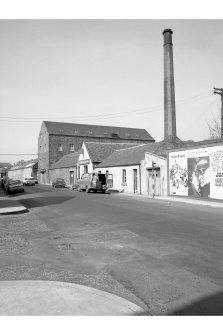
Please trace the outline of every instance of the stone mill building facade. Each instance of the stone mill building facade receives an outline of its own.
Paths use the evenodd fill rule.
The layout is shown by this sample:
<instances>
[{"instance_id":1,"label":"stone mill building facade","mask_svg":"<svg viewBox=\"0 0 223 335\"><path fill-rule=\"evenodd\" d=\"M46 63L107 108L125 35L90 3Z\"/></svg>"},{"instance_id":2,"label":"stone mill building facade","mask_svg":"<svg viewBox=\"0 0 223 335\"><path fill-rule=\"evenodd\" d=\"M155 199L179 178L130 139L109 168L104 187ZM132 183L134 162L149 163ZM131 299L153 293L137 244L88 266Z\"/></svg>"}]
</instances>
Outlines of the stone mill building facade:
<instances>
[{"instance_id":1,"label":"stone mill building facade","mask_svg":"<svg viewBox=\"0 0 223 335\"><path fill-rule=\"evenodd\" d=\"M38 138L38 174L39 182L43 184L49 184L49 171L50 167L64 156L73 152L78 152L81 148L83 142L94 142L117 143L133 143L137 145L150 143L155 141L151 135L144 129L120 127L94 125L67 123L43 121Z\"/></svg>"}]
</instances>

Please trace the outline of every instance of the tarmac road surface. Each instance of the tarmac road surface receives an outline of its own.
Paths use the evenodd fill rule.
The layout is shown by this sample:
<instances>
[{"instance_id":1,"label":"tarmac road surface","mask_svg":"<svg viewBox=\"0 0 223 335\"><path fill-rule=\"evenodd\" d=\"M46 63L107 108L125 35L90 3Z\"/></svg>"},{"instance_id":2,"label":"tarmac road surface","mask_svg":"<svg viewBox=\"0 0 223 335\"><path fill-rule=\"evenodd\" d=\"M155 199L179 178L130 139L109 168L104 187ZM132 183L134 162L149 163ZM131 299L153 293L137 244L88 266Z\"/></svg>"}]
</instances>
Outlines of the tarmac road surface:
<instances>
[{"instance_id":1,"label":"tarmac road surface","mask_svg":"<svg viewBox=\"0 0 223 335\"><path fill-rule=\"evenodd\" d=\"M0 280L44 280L75 283L117 295L143 308L147 315L223 315L223 296L222 283L223 273L223 223L222 219L223 209L197 205L192 205L155 199L127 197L121 194L99 194L79 192L68 189L55 189L49 186L37 185L33 187L25 187L25 193L11 196L29 209L29 213L0 217Z\"/></svg>"}]
</instances>

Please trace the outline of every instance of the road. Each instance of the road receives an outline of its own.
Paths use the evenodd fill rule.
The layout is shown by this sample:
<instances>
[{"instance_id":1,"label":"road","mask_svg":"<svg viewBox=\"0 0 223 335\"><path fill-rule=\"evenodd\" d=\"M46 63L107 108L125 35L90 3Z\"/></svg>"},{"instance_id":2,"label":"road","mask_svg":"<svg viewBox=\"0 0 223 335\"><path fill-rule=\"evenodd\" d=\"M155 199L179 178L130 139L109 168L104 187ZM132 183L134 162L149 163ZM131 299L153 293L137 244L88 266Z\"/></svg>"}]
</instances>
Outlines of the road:
<instances>
[{"instance_id":1,"label":"road","mask_svg":"<svg viewBox=\"0 0 223 335\"><path fill-rule=\"evenodd\" d=\"M147 315L223 315L223 294L223 259L223 224L222 220L223 208L214 208L206 206L192 205L156 199L130 197L122 194L97 194L73 191L69 189L55 189L49 186L37 185L33 187L26 187L24 194L9 195L18 200L30 210L27 214L0 216L0 280L40 279L71 282L97 288L120 296L144 308Z\"/></svg>"}]
</instances>

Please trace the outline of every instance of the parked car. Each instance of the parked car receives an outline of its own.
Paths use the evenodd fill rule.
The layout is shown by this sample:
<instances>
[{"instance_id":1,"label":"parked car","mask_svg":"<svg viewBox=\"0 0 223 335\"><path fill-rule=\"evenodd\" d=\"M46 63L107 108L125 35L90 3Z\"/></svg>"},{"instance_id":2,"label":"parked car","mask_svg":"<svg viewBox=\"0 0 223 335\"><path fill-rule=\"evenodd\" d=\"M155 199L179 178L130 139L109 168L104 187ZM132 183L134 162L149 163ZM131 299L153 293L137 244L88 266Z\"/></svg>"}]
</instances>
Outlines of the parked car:
<instances>
[{"instance_id":1,"label":"parked car","mask_svg":"<svg viewBox=\"0 0 223 335\"><path fill-rule=\"evenodd\" d=\"M13 192L20 191L20 192L24 192L24 189L23 184L21 180L17 180L9 179L8 180L6 183L5 188L6 194Z\"/></svg>"},{"instance_id":2,"label":"parked car","mask_svg":"<svg viewBox=\"0 0 223 335\"><path fill-rule=\"evenodd\" d=\"M54 179L54 180L52 184L53 187L58 187L65 188L66 184L65 180L62 178L58 178Z\"/></svg>"},{"instance_id":3,"label":"parked car","mask_svg":"<svg viewBox=\"0 0 223 335\"><path fill-rule=\"evenodd\" d=\"M32 177L28 177L23 180L23 185L30 186L35 186L36 182L36 180Z\"/></svg>"},{"instance_id":4,"label":"parked car","mask_svg":"<svg viewBox=\"0 0 223 335\"><path fill-rule=\"evenodd\" d=\"M84 173L81 178L77 180L74 186L73 185L73 189L75 188L79 191L85 190L88 194L91 191L95 192L100 191L103 193L105 193L108 188L106 174L100 173Z\"/></svg>"}]
</instances>

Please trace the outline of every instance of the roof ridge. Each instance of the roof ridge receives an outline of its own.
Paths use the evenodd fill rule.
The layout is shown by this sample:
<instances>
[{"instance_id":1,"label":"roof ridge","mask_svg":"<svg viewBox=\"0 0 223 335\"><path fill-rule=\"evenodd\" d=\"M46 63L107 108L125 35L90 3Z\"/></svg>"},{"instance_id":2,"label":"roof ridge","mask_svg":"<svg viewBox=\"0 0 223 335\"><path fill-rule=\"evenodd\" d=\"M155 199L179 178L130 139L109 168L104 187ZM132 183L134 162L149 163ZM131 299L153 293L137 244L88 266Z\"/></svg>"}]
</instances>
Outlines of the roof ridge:
<instances>
[{"instance_id":1,"label":"roof ridge","mask_svg":"<svg viewBox=\"0 0 223 335\"><path fill-rule=\"evenodd\" d=\"M128 150L140 147L146 146L148 144L143 144L135 146L128 148L118 149L115 151L119 151Z\"/></svg>"},{"instance_id":2,"label":"roof ridge","mask_svg":"<svg viewBox=\"0 0 223 335\"><path fill-rule=\"evenodd\" d=\"M104 125L98 125L92 124L78 123L62 122L54 121L50 121L44 120L43 122L53 123L60 124L78 125L85 126L91 126L111 128L119 128L124 129L141 130L146 130L145 128L141 128L125 127L118 126Z\"/></svg>"},{"instance_id":3,"label":"roof ridge","mask_svg":"<svg viewBox=\"0 0 223 335\"><path fill-rule=\"evenodd\" d=\"M91 141L92 142L86 141L83 142L86 143L91 143L100 144L115 145L119 144L120 146L120 144L123 145L131 145L135 143L129 143L117 142L118 143L114 142L116 143L103 142L99 142L95 141L97 142ZM134 142L136 143L138 142Z\"/></svg>"}]
</instances>

